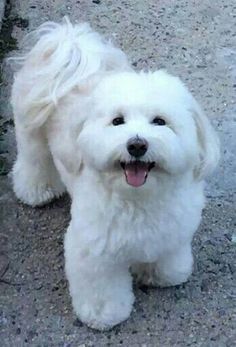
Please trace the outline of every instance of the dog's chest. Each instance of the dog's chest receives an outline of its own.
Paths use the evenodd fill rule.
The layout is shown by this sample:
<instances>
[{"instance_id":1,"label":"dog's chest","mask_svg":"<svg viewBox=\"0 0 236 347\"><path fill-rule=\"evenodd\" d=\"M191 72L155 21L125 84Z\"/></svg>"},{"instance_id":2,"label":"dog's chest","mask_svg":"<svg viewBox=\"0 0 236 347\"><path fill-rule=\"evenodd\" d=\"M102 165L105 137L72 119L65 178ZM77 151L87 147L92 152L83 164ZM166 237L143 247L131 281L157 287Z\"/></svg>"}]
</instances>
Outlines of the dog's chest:
<instances>
[{"instance_id":1,"label":"dog's chest","mask_svg":"<svg viewBox=\"0 0 236 347\"><path fill-rule=\"evenodd\" d=\"M192 236L199 224L204 200L201 187L196 189L176 191L174 195L173 190L168 194L162 196L155 194L147 196L140 195L138 199L125 199L117 194L112 195L100 190L98 195L98 188L90 195L83 191L85 185L79 187L78 199L73 203L72 214L72 222L77 235L76 237L81 249L89 249L90 254L96 256L102 255L114 258L121 261L136 262L151 262L156 261L161 254L172 251L185 242L191 240Z\"/></svg>"},{"instance_id":2,"label":"dog's chest","mask_svg":"<svg viewBox=\"0 0 236 347\"><path fill-rule=\"evenodd\" d=\"M155 261L162 252L175 247L184 239L187 225L185 214L182 208L173 208L164 204L154 202L149 205L141 206L137 204L124 204L122 208L116 210L117 211L110 220L106 235L107 240L105 251L123 259L127 258L131 261L137 261L150 262Z\"/></svg>"}]
</instances>

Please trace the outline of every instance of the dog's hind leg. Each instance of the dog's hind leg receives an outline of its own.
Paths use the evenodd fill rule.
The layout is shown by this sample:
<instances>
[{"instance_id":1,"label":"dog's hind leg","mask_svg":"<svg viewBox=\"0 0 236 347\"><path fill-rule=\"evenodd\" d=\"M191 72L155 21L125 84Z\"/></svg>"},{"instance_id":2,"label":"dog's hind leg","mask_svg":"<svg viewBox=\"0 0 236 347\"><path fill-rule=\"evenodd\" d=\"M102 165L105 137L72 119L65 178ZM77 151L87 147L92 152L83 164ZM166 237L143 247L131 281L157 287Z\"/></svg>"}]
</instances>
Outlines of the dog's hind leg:
<instances>
[{"instance_id":1,"label":"dog's hind leg","mask_svg":"<svg viewBox=\"0 0 236 347\"><path fill-rule=\"evenodd\" d=\"M27 127L22 127L21 124L18 124L16 119L16 126L17 154L17 158L12 171L13 177L13 186L16 196L23 202L30 205L35 206L44 204L56 197L58 197L66 190L55 167L48 145L44 130L43 128L31 129L27 129Z\"/></svg>"}]
</instances>

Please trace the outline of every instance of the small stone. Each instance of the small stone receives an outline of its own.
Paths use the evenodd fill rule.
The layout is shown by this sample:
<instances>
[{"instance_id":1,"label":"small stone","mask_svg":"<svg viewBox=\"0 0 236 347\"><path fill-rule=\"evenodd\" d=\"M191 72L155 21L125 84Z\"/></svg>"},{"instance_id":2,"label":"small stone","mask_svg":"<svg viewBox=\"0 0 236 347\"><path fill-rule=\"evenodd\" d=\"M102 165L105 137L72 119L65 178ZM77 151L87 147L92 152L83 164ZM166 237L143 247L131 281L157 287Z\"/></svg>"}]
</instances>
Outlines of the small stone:
<instances>
[{"instance_id":1,"label":"small stone","mask_svg":"<svg viewBox=\"0 0 236 347\"><path fill-rule=\"evenodd\" d=\"M83 326L82 322L78 319L77 319L73 322L73 326L78 327L82 327Z\"/></svg>"},{"instance_id":2,"label":"small stone","mask_svg":"<svg viewBox=\"0 0 236 347\"><path fill-rule=\"evenodd\" d=\"M18 327L16 330L16 334L19 335L21 334L21 328Z\"/></svg>"}]
</instances>

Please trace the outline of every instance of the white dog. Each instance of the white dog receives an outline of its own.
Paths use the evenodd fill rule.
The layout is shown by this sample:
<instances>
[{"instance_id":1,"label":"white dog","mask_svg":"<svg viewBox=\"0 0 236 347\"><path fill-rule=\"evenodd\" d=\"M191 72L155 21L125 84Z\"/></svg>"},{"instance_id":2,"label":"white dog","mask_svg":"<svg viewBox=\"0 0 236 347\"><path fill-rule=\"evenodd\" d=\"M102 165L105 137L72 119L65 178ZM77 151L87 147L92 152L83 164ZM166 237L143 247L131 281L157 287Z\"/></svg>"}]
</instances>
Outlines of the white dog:
<instances>
[{"instance_id":1,"label":"white dog","mask_svg":"<svg viewBox=\"0 0 236 347\"><path fill-rule=\"evenodd\" d=\"M176 285L186 281L191 273L193 264L191 245L193 235L199 225L204 204L203 179L216 165L219 155L218 140L208 120L193 97L181 81L162 70L148 73L133 71L123 52L102 38L86 24L72 26L66 19L63 24L45 23L33 35L38 41L22 59L22 67L15 77L12 95L12 104L14 109L18 155L13 170L14 191L19 199L32 206L41 205L60 195L67 189L72 198L71 221L65 237L65 267L74 309L79 318L89 326L101 330L110 328L128 318L131 312L134 301L131 272L135 273L139 281L146 284L162 286Z\"/></svg>"}]
</instances>

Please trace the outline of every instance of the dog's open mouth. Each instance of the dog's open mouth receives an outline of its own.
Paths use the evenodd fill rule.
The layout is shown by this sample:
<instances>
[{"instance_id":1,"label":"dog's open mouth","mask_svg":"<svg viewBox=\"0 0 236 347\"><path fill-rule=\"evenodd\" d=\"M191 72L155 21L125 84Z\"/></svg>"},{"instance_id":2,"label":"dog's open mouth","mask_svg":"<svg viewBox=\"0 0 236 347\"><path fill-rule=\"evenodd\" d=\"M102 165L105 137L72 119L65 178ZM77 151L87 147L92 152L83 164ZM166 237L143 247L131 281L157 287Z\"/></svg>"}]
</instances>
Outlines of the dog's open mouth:
<instances>
[{"instance_id":1,"label":"dog's open mouth","mask_svg":"<svg viewBox=\"0 0 236 347\"><path fill-rule=\"evenodd\" d=\"M120 164L125 174L126 180L128 184L134 187L138 187L143 185L145 183L149 173L151 169L155 166L155 162L147 162L136 160L137 161L125 162L121 162Z\"/></svg>"}]
</instances>

